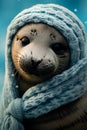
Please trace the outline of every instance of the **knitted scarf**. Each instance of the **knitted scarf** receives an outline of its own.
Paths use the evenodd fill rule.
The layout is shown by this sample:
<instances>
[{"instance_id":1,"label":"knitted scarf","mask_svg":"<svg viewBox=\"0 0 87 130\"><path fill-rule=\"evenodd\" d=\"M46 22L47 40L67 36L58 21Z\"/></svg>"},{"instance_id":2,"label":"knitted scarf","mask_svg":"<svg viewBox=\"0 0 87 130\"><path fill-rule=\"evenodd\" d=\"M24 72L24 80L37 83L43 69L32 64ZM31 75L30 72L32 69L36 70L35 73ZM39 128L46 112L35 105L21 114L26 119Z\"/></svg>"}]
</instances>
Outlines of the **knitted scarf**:
<instances>
[{"instance_id":1,"label":"knitted scarf","mask_svg":"<svg viewBox=\"0 0 87 130\"><path fill-rule=\"evenodd\" d=\"M0 107L0 130L24 130L24 127L22 123L23 120L26 119L36 118L57 108L70 102L74 101L82 96L87 90L87 59L85 51L87 41L84 27L80 21L72 12L61 6L52 4L48 4L44 5L37 5L28 9L26 9L20 13L13 19L8 28L6 42L6 65L5 80L4 89L3 87L2 101ZM55 28L60 31L60 32L67 40L69 44L71 55L70 68L62 73L57 75L46 81L40 84L38 84L27 90L21 98L19 96L16 77L14 75L14 66L12 61L11 52L11 46L13 38L17 31L26 24L28 24L29 23L44 23Z\"/></svg>"}]
</instances>

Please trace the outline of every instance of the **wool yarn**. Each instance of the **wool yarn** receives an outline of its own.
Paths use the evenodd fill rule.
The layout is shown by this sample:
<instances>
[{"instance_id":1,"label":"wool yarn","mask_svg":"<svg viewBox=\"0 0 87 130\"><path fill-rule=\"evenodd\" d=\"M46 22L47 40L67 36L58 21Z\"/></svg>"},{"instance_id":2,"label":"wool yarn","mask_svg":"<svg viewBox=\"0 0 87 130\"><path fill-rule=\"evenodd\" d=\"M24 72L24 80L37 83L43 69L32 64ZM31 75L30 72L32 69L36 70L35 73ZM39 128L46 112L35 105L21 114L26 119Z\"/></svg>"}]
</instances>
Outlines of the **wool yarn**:
<instances>
[{"instance_id":1,"label":"wool yarn","mask_svg":"<svg viewBox=\"0 0 87 130\"><path fill-rule=\"evenodd\" d=\"M39 4L27 9L26 9L18 14L12 21L9 26L7 31L6 46L6 65L5 80L4 89L3 87L2 101L0 107L0 129L3 130L24 130L23 124L22 123L23 119L27 119L36 118L39 116L49 112L61 106L70 102L74 101L83 95L87 90L87 61L86 52L85 50L87 42L85 30L83 25L79 19L70 11L64 7L60 6L61 5L49 4ZM57 75L46 81L40 84L38 84L34 86L25 92L21 99L19 96L17 86L17 80L13 74L14 66L12 61L11 52L11 47L13 38L19 29L21 28L28 23L42 23L47 24L55 28L67 39L70 49L71 57L70 64L70 68L62 73Z\"/></svg>"}]
</instances>

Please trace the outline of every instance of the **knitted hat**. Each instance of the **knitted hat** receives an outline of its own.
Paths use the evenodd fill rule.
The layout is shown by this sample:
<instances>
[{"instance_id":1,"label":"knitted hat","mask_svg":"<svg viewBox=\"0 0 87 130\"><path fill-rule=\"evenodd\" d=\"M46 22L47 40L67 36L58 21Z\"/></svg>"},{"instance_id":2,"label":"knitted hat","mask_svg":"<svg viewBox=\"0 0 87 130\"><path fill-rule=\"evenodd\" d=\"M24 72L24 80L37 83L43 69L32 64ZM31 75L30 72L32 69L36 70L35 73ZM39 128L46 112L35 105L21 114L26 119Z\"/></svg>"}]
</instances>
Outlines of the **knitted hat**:
<instances>
[{"instance_id":1,"label":"knitted hat","mask_svg":"<svg viewBox=\"0 0 87 130\"><path fill-rule=\"evenodd\" d=\"M2 103L0 106L0 129L3 130L11 129L13 130L17 129L18 130L24 130L23 123L22 125L23 118L35 118L46 113L59 107L63 105L73 101L77 99L83 95L87 89L87 59L85 51L86 46L87 42L85 30L83 25L77 17L71 12L67 9L61 6L52 4L48 4L44 5L37 5L23 11L16 16L12 21L9 26L7 31L6 48L6 70L4 88L3 92ZM45 82L34 86L25 92L21 99L19 96L18 91L16 87L17 83L15 76L13 76L14 65L13 64L11 54L11 49L12 41L17 31L25 25L30 23L44 23L57 29L67 40L70 48L71 56L71 62L70 60L71 65L69 69L65 71L61 74L57 75Z\"/></svg>"}]
</instances>

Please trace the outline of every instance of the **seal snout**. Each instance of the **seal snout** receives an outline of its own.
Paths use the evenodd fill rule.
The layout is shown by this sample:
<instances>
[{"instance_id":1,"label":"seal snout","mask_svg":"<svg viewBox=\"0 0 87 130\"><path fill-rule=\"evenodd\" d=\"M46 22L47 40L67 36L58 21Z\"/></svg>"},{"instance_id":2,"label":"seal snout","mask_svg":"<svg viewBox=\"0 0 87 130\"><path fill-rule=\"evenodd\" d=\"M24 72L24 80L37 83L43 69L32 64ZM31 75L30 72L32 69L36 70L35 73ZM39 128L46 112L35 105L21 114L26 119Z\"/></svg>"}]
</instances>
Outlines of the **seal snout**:
<instances>
[{"instance_id":1,"label":"seal snout","mask_svg":"<svg viewBox=\"0 0 87 130\"><path fill-rule=\"evenodd\" d=\"M25 59L20 58L19 63L21 69L28 74L39 76L41 76L46 75L50 73L54 70L54 66L52 66L44 65L43 61L44 63L44 59L38 60L31 57L31 59L27 59L27 61L25 57Z\"/></svg>"},{"instance_id":2,"label":"seal snout","mask_svg":"<svg viewBox=\"0 0 87 130\"><path fill-rule=\"evenodd\" d=\"M32 60L25 60L27 59L23 60L25 59L20 59L19 66L20 64L21 69L27 73L31 74L35 74L39 65L42 61L42 59L40 60L36 60L32 58L30 59Z\"/></svg>"}]
</instances>

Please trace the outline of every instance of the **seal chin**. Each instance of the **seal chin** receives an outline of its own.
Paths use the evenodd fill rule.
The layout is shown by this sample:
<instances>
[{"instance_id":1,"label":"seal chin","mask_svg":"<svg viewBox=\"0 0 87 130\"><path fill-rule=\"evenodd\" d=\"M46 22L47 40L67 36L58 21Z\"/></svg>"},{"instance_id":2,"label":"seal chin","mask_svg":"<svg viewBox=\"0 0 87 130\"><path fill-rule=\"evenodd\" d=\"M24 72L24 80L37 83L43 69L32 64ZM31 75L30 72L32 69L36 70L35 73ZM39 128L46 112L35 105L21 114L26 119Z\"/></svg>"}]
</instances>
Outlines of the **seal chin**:
<instances>
[{"instance_id":1,"label":"seal chin","mask_svg":"<svg viewBox=\"0 0 87 130\"><path fill-rule=\"evenodd\" d=\"M54 75L54 70L53 72L54 69L52 68L54 67L50 68L43 70L44 69L40 70L34 70L34 72L31 68L31 71L27 72L29 71L24 71L22 68L22 71L20 73L23 78L28 81L35 82L41 82L48 79ZM27 68L27 70L28 70L28 69Z\"/></svg>"},{"instance_id":2,"label":"seal chin","mask_svg":"<svg viewBox=\"0 0 87 130\"><path fill-rule=\"evenodd\" d=\"M22 70L21 69L21 73L19 70L20 77L21 76L25 81L38 83L43 81L44 80L40 77L34 74L30 74Z\"/></svg>"}]
</instances>

